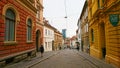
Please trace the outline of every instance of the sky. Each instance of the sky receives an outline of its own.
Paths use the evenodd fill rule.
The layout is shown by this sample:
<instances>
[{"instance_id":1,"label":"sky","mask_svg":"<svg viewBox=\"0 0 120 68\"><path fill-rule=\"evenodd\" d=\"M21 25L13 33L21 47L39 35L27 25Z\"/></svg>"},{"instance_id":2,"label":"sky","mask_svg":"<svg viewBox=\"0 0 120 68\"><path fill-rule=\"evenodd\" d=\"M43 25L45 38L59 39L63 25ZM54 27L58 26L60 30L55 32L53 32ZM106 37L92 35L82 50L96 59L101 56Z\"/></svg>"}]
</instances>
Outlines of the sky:
<instances>
[{"instance_id":1,"label":"sky","mask_svg":"<svg viewBox=\"0 0 120 68\"><path fill-rule=\"evenodd\" d=\"M43 11L43 15L46 19L47 20L48 20L50 24L56 28L61 32L62 32L62 29L67 29L66 31L66 35L67 37L71 37L75 35L76 35L76 31L78 27L77 28L77 23L82 11L85 0L43 0L43 4L44 8ZM67 18L64 17L67 16Z\"/></svg>"}]
</instances>

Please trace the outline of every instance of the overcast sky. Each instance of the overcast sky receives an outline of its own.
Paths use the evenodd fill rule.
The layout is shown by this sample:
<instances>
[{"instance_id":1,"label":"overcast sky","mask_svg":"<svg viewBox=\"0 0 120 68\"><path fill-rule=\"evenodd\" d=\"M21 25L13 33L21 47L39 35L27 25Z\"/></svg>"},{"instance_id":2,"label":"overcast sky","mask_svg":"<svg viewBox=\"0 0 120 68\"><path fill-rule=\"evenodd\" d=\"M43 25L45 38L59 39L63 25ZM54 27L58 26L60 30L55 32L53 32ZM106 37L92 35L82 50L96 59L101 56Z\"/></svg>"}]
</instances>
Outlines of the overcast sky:
<instances>
[{"instance_id":1,"label":"overcast sky","mask_svg":"<svg viewBox=\"0 0 120 68\"><path fill-rule=\"evenodd\" d=\"M62 29L67 29L66 34L67 32L67 37L71 37L75 35L76 35L76 29L78 28L77 25L78 18L80 17L81 11L82 11L85 0L43 0L44 12L43 10L44 14L43 14L45 18L49 21L50 24L56 28L61 32L62 32ZM67 17L69 18L64 18L66 15L67 12Z\"/></svg>"}]
</instances>

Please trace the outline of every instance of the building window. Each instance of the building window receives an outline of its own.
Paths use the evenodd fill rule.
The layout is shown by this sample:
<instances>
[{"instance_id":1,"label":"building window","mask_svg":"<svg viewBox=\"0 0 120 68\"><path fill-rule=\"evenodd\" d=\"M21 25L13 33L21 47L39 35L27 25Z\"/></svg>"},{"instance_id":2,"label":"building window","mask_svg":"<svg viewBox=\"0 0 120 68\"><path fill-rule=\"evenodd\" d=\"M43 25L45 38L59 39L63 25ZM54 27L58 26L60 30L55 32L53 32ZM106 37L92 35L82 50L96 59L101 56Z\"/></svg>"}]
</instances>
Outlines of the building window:
<instances>
[{"instance_id":1,"label":"building window","mask_svg":"<svg viewBox=\"0 0 120 68\"><path fill-rule=\"evenodd\" d=\"M32 23L31 19L28 19L27 24L27 41L31 41L32 33Z\"/></svg>"},{"instance_id":2,"label":"building window","mask_svg":"<svg viewBox=\"0 0 120 68\"><path fill-rule=\"evenodd\" d=\"M50 35L50 30L48 30L48 35Z\"/></svg>"},{"instance_id":3,"label":"building window","mask_svg":"<svg viewBox=\"0 0 120 68\"><path fill-rule=\"evenodd\" d=\"M37 10L38 9L36 17L39 19L40 19L40 10L38 6Z\"/></svg>"},{"instance_id":4,"label":"building window","mask_svg":"<svg viewBox=\"0 0 120 68\"><path fill-rule=\"evenodd\" d=\"M8 9L7 10L5 16L5 41L15 41L15 19L16 17L14 12L12 11L14 10Z\"/></svg>"},{"instance_id":5,"label":"building window","mask_svg":"<svg viewBox=\"0 0 120 68\"><path fill-rule=\"evenodd\" d=\"M45 35L47 35L47 29L45 29Z\"/></svg>"},{"instance_id":6,"label":"building window","mask_svg":"<svg viewBox=\"0 0 120 68\"><path fill-rule=\"evenodd\" d=\"M105 2L106 1L102 0L101 8L102 7L103 7Z\"/></svg>"},{"instance_id":7,"label":"building window","mask_svg":"<svg viewBox=\"0 0 120 68\"><path fill-rule=\"evenodd\" d=\"M98 0L98 8L100 8L100 0Z\"/></svg>"},{"instance_id":8,"label":"building window","mask_svg":"<svg viewBox=\"0 0 120 68\"><path fill-rule=\"evenodd\" d=\"M36 15L39 20L40 18L40 11L37 11L37 15Z\"/></svg>"},{"instance_id":9,"label":"building window","mask_svg":"<svg viewBox=\"0 0 120 68\"><path fill-rule=\"evenodd\" d=\"M104 3L104 0L101 1Z\"/></svg>"},{"instance_id":10,"label":"building window","mask_svg":"<svg viewBox=\"0 0 120 68\"><path fill-rule=\"evenodd\" d=\"M47 42L45 42L45 47L47 50Z\"/></svg>"},{"instance_id":11,"label":"building window","mask_svg":"<svg viewBox=\"0 0 120 68\"><path fill-rule=\"evenodd\" d=\"M92 17L92 8L90 8L90 17Z\"/></svg>"},{"instance_id":12,"label":"building window","mask_svg":"<svg viewBox=\"0 0 120 68\"><path fill-rule=\"evenodd\" d=\"M93 43L94 41L94 32L92 28L91 30L91 39Z\"/></svg>"}]
</instances>

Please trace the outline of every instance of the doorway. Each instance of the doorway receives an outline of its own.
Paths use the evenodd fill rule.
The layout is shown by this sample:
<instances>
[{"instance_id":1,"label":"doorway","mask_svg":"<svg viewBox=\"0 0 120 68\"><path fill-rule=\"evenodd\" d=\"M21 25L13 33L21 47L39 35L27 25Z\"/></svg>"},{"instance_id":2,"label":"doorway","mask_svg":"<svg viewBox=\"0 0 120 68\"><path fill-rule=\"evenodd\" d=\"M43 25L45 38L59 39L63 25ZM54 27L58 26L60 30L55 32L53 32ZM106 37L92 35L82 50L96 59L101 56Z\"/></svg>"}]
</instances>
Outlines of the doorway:
<instances>
[{"instance_id":1,"label":"doorway","mask_svg":"<svg viewBox=\"0 0 120 68\"><path fill-rule=\"evenodd\" d=\"M106 24L102 23L100 25L100 43L102 54L102 58L105 59L106 51L106 47L105 34L105 25Z\"/></svg>"},{"instance_id":2,"label":"doorway","mask_svg":"<svg viewBox=\"0 0 120 68\"><path fill-rule=\"evenodd\" d=\"M55 50L54 47L54 39L52 42L52 50L54 51Z\"/></svg>"},{"instance_id":3,"label":"doorway","mask_svg":"<svg viewBox=\"0 0 120 68\"><path fill-rule=\"evenodd\" d=\"M36 51L38 52L39 51L39 47L40 43L39 44L40 40L39 37L40 39L40 32L41 31L37 30L36 35Z\"/></svg>"}]
</instances>

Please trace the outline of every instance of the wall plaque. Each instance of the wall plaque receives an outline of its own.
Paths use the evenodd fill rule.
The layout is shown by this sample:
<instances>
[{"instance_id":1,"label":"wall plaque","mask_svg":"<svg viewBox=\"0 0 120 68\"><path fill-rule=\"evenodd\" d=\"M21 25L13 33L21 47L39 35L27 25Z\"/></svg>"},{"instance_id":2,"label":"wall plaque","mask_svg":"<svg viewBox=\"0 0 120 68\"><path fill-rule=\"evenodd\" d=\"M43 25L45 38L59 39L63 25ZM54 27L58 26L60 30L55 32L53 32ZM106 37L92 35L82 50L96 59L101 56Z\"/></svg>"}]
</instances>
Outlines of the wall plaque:
<instances>
[{"instance_id":1,"label":"wall plaque","mask_svg":"<svg viewBox=\"0 0 120 68\"><path fill-rule=\"evenodd\" d=\"M119 22L119 14L111 14L109 15L109 19L110 23L114 26L118 26L117 25Z\"/></svg>"}]
</instances>

